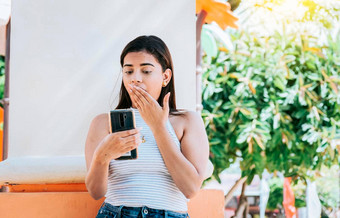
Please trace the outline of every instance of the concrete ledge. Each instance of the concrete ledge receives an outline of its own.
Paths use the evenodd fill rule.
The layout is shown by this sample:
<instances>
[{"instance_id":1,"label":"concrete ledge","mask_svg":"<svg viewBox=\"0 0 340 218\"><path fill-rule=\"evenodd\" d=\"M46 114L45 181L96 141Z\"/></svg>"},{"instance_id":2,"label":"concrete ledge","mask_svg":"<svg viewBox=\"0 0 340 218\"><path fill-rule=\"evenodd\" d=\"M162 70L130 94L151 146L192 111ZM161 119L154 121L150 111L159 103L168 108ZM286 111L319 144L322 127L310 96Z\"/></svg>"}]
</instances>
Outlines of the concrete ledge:
<instances>
[{"instance_id":1,"label":"concrete ledge","mask_svg":"<svg viewBox=\"0 0 340 218\"><path fill-rule=\"evenodd\" d=\"M85 159L83 155L77 156L59 156L45 157L21 157L9 158L1 162L0 163L0 185L7 184L37 184L60 183L84 183L86 174L86 168Z\"/></svg>"},{"instance_id":2,"label":"concrete ledge","mask_svg":"<svg viewBox=\"0 0 340 218\"><path fill-rule=\"evenodd\" d=\"M0 186L6 184L44 184L77 183L84 183L86 175L86 166L85 159L84 155L79 155L77 156L62 156L40 157L34 157L30 156L26 157L12 157L0 162ZM209 178L212 174L214 168L210 160L208 162L206 170L205 178Z\"/></svg>"},{"instance_id":3,"label":"concrete ledge","mask_svg":"<svg viewBox=\"0 0 340 218\"><path fill-rule=\"evenodd\" d=\"M96 215L104 199L104 198L97 201L93 199L87 192L40 192L36 193L0 193L0 217L13 218L29 217L39 218L43 218L47 217L52 218L94 218ZM207 190L203 189L192 199L188 202L189 213L192 218L224 218L224 198L223 191L219 190Z\"/></svg>"}]
</instances>

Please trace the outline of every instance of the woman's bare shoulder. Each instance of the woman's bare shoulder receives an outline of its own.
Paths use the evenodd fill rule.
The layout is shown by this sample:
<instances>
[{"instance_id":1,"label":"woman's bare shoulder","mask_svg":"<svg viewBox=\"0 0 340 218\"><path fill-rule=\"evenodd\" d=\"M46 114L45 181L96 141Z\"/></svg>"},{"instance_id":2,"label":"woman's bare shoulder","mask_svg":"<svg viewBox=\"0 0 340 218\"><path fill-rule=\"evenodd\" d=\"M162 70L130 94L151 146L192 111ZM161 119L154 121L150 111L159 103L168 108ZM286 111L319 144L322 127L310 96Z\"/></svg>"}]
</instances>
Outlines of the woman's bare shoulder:
<instances>
[{"instance_id":1,"label":"woman's bare shoulder","mask_svg":"<svg viewBox=\"0 0 340 218\"><path fill-rule=\"evenodd\" d=\"M98 144L105 136L109 134L109 125L108 114L102 113L104 114L99 114L94 117L91 122L90 125L86 141L86 151L88 148L88 150L92 151L96 148Z\"/></svg>"},{"instance_id":2,"label":"woman's bare shoulder","mask_svg":"<svg viewBox=\"0 0 340 218\"><path fill-rule=\"evenodd\" d=\"M186 110L181 110L177 115L173 115L172 118L173 119L185 126L190 125L197 122L202 121L202 119L199 113L194 111Z\"/></svg>"},{"instance_id":3,"label":"woman's bare shoulder","mask_svg":"<svg viewBox=\"0 0 340 218\"><path fill-rule=\"evenodd\" d=\"M202 126L203 122L201 115L201 114L195 111L186 111L184 118L185 122L185 128L191 128L193 126L197 126L195 127Z\"/></svg>"},{"instance_id":4,"label":"woman's bare shoulder","mask_svg":"<svg viewBox=\"0 0 340 218\"><path fill-rule=\"evenodd\" d=\"M102 113L97 115L92 119L91 126L92 126L94 131L99 132L105 132L109 133L109 118L108 113Z\"/></svg>"},{"instance_id":5,"label":"woman's bare shoulder","mask_svg":"<svg viewBox=\"0 0 340 218\"><path fill-rule=\"evenodd\" d=\"M197 125L201 126L203 121L199 113L194 111L184 110L180 110L180 112L170 117L170 121L175 130L176 133L179 139L182 139L183 136L186 131L196 125Z\"/></svg>"}]
</instances>

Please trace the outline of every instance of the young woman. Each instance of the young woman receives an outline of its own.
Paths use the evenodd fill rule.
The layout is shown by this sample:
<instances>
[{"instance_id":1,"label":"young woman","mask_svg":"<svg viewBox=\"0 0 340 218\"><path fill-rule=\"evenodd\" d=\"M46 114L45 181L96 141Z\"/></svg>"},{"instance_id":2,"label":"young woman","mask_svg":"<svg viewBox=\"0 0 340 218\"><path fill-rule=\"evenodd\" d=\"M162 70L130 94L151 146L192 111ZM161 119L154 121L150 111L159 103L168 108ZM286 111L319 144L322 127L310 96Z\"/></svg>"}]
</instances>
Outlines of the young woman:
<instances>
[{"instance_id":1,"label":"young woman","mask_svg":"<svg viewBox=\"0 0 340 218\"><path fill-rule=\"evenodd\" d=\"M109 122L107 113L98 115L92 120L87 137L85 152L87 168L86 185L91 196L95 199L106 198L96 217L187 217L187 201L195 195L199 190L205 177L209 153L209 145L202 119L196 112L180 111L176 109L174 78L172 59L166 44L156 36L141 36L128 43L122 52L120 59L123 76L119 102L116 109L129 108L135 111L136 129L115 133L109 133ZM114 160L125 153L136 148L138 152L138 158L134 160Z\"/></svg>"}]
</instances>

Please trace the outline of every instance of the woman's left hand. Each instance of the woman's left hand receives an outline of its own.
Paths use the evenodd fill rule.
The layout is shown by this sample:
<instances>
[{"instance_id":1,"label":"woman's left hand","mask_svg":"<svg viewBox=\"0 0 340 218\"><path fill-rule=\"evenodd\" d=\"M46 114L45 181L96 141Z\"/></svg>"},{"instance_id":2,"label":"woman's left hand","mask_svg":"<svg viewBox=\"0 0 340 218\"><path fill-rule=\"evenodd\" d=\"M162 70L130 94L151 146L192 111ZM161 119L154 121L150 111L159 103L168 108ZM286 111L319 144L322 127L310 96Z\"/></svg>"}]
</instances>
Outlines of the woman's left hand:
<instances>
[{"instance_id":1,"label":"woman's left hand","mask_svg":"<svg viewBox=\"0 0 340 218\"><path fill-rule=\"evenodd\" d=\"M143 89L137 86L130 85L130 89L128 91L130 92L130 96L132 101L136 106L143 119L151 129L152 130L157 129L160 125L164 125L165 126L168 119L169 111L169 102L170 92L165 95L163 101L163 109L156 100L148 93Z\"/></svg>"}]
</instances>

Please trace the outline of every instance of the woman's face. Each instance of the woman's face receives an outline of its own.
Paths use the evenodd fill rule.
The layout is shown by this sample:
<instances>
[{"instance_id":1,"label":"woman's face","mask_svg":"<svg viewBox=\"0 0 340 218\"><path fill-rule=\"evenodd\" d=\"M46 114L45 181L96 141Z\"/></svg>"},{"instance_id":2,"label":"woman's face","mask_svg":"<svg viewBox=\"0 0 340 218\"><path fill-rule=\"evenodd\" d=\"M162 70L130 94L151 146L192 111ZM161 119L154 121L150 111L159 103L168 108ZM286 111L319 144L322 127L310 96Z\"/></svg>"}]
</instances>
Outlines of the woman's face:
<instances>
[{"instance_id":1,"label":"woman's face","mask_svg":"<svg viewBox=\"0 0 340 218\"><path fill-rule=\"evenodd\" d=\"M167 85L170 80L171 76L171 70L169 69L163 72L161 66L157 60L154 56L148 53L141 51L143 52L131 52L126 55L123 62L123 83L126 89L129 90L129 85L134 85L139 87L143 89L147 92L156 100L159 98L164 81ZM134 107L136 105L131 105Z\"/></svg>"}]
</instances>

